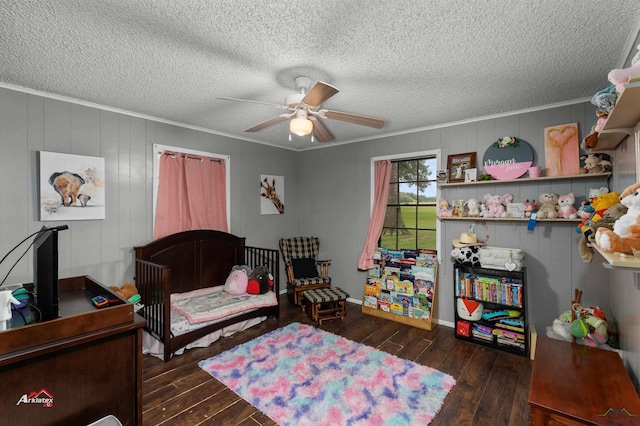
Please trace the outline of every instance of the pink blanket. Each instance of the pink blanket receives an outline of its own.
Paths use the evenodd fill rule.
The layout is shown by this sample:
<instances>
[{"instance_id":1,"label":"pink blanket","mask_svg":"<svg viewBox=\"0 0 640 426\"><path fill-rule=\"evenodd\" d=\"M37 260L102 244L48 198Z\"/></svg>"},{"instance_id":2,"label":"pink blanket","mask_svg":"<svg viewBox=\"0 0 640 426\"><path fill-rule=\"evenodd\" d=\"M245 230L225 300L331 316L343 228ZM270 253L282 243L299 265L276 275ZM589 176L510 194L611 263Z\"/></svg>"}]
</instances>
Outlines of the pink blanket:
<instances>
[{"instance_id":1,"label":"pink blanket","mask_svg":"<svg viewBox=\"0 0 640 426\"><path fill-rule=\"evenodd\" d=\"M183 293L171 294L171 307L185 317L186 317L190 324L194 324L208 321L212 321L247 311L253 310L258 308L277 305L277 298L274 292L270 291L266 294L256 295L242 294L244 295L232 295L223 291L224 286L217 286Z\"/></svg>"}]
</instances>

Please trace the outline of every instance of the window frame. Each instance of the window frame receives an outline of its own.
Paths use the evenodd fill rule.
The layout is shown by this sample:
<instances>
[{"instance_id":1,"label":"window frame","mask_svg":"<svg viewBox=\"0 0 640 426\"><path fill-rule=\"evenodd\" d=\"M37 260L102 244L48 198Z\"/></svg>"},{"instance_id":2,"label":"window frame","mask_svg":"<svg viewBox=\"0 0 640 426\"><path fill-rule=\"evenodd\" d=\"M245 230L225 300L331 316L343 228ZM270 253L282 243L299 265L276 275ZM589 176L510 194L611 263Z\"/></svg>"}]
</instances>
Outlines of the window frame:
<instances>
[{"instance_id":1,"label":"window frame","mask_svg":"<svg viewBox=\"0 0 640 426\"><path fill-rule=\"evenodd\" d=\"M440 148L434 150L420 151L416 152L388 155L375 157L371 157L370 166L370 195L370 214L373 210L373 208L375 185L375 162L383 160L397 161L412 160L427 157L435 157L437 166L437 169L433 171L435 173L442 168L442 157ZM441 244L442 242L441 221L436 219L436 249L438 253L438 261L441 262ZM440 188L436 183L436 203L440 196Z\"/></svg>"}]
</instances>

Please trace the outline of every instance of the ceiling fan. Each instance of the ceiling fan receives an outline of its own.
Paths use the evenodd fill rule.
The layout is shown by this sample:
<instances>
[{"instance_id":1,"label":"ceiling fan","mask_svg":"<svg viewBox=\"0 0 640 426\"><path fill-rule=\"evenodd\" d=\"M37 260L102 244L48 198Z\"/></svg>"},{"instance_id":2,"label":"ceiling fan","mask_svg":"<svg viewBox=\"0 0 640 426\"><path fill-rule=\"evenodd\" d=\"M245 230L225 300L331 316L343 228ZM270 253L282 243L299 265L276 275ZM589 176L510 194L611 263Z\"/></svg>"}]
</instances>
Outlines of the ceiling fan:
<instances>
[{"instance_id":1,"label":"ceiling fan","mask_svg":"<svg viewBox=\"0 0 640 426\"><path fill-rule=\"evenodd\" d=\"M256 103L270 106L289 111L246 129L245 132L255 132L277 123L290 119L290 132L300 136L312 135L318 142L328 142L334 139L333 135L319 118L332 119L379 129L383 127L386 122L382 119L344 112L320 109L320 105L339 92L338 89L326 83L319 81L315 83L311 89L307 90L311 82L311 78L304 76L298 76L294 80L299 92L288 96L284 105L267 102L234 98L221 97L217 99Z\"/></svg>"}]
</instances>

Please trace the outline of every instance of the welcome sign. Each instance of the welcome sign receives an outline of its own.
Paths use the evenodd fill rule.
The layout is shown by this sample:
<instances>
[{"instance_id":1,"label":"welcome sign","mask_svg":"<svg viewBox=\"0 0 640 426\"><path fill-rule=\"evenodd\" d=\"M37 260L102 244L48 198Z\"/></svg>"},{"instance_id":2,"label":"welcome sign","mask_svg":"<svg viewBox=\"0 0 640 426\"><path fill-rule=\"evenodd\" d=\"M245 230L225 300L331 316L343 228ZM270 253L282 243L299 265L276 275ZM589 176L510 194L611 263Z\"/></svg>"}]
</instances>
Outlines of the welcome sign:
<instances>
[{"instance_id":1,"label":"welcome sign","mask_svg":"<svg viewBox=\"0 0 640 426\"><path fill-rule=\"evenodd\" d=\"M500 180L511 179L516 179L524 175L532 165L534 156L532 147L526 142L520 139L513 137L503 137L491 145L486 151L483 158L483 168L485 172L490 174L494 179Z\"/></svg>"}]
</instances>

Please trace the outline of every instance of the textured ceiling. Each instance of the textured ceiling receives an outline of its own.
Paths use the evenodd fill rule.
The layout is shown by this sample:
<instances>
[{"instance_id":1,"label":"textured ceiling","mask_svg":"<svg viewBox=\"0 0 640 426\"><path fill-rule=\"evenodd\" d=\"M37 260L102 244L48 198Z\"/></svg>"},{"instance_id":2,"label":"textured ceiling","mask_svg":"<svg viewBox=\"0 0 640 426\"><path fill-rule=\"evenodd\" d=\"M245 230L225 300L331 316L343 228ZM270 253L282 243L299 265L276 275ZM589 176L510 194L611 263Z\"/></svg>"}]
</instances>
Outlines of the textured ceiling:
<instances>
[{"instance_id":1,"label":"textured ceiling","mask_svg":"<svg viewBox=\"0 0 640 426\"><path fill-rule=\"evenodd\" d=\"M640 1L564 0L507 1L503 0L366 0L282 1L236 0L221 1L201 0L3 0L0 4L0 85L17 87L179 123L234 137L295 149L319 146L307 137L290 137L285 121L253 134L243 130L283 112L268 105L223 101L217 97L233 97L281 104L295 90L293 78L301 74L336 86L341 91L326 102L324 108L383 118L387 124L380 130L332 120L324 121L340 144L486 116L586 98L608 85L606 74L613 68L620 67L633 50L640 23Z\"/></svg>"}]
</instances>

